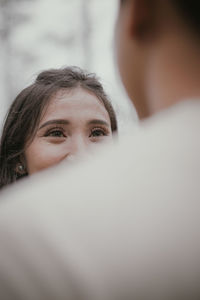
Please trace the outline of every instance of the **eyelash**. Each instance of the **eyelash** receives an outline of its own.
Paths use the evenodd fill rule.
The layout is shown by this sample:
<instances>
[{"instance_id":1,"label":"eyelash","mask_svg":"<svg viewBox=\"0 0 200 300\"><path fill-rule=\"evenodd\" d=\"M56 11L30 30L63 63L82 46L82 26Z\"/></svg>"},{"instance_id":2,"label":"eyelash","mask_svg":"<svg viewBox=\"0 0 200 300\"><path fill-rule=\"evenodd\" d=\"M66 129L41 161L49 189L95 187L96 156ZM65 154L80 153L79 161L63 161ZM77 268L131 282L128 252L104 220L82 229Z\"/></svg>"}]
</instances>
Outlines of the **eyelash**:
<instances>
[{"instance_id":1,"label":"eyelash","mask_svg":"<svg viewBox=\"0 0 200 300\"><path fill-rule=\"evenodd\" d=\"M107 136L108 134L107 130L104 128L97 127L92 129L89 137L96 137L103 136ZM92 136L93 132L94 133L96 132L100 133L98 132L102 133L100 135Z\"/></svg>"},{"instance_id":2,"label":"eyelash","mask_svg":"<svg viewBox=\"0 0 200 300\"><path fill-rule=\"evenodd\" d=\"M53 137L60 137L62 136L50 135L56 132L62 133L63 136L61 137L66 137L66 134L65 136L63 128L57 127L53 128L52 128L47 131L44 135L46 137L50 137L48 136Z\"/></svg>"},{"instance_id":3,"label":"eyelash","mask_svg":"<svg viewBox=\"0 0 200 300\"><path fill-rule=\"evenodd\" d=\"M63 128L57 127L53 128L50 129L46 131L48 132L45 132L44 137L56 137L54 138L66 137L66 134L65 136ZM97 138L103 136L107 136L108 134L108 130L104 128L98 127L96 127L91 129L89 137L92 138ZM57 132L58 132L62 134L62 136L51 135L56 132ZM96 135L92 135L96 133L97 133L99 134Z\"/></svg>"}]
</instances>

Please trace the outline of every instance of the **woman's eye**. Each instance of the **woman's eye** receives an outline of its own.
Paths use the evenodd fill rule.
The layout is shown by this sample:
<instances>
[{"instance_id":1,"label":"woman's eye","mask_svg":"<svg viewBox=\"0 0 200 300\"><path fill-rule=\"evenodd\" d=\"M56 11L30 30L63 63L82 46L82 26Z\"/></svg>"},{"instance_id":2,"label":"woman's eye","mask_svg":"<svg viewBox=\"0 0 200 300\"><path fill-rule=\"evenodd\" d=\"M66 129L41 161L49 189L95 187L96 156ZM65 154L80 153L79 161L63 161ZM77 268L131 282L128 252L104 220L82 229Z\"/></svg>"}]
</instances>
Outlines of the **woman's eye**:
<instances>
[{"instance_id":1,"label":"woman's eye","mask_svg":"<svg viewBox=\"0 0 200 300\"><path fill-rule=\"evenodd\" d=\"M107 134L103 131L105 130L99 129L96 129L92 130L92 131L90 136L93 137L105 136Z\"/></svg>"},{"instance_id":2,"label":"woman's eye","mask_svg":"<svg viewBox=\"0 0 200 300\"><path fill-rule=\"evenodd\" d=\"M64 133L60 130L54 130L49 132L44 136L57 137L65 137Z\"/></svg>"}]
</instances>

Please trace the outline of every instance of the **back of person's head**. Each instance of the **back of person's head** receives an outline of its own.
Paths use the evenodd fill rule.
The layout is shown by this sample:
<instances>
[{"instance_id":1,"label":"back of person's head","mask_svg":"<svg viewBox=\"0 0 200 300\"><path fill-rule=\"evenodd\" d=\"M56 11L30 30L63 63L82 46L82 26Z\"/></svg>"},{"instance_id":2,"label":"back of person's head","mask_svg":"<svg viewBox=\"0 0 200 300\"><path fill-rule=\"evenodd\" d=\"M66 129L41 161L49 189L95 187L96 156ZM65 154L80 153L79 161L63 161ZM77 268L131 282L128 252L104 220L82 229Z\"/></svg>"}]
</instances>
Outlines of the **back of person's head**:
<instances>
[{"instance_id":1,"label":"back of person's head","mask_svg":"<svg viewBox=\"0 0 200 300\"><path fill-rule=\"evenodd\" d=\"M116 37L117 55L120 74L126 90L130 98L134 103L140 119L148 117L176 103L185 99L199 98L200 94L199 88L200 68L199 50L200 44L200 11L199 2L195 0L190 1L176 0L121 0L120 10L116 27Z\"/></svg>"},{"instance_id":2,"label":"back of person's head","mask_svg":"<svg viewBox=\"0 0 200 300\"><path fill-rule=\"evenodd\" d=\"M108 98L99 80L95 74L87 72L77 67L66 67L59 69L52 69L41 72L37 77L34 83L21 91L12 104L8 112L3 129L0 145L0 188L23 177L28 175L26 168L26 159L24 154L25 148L33 139L35 135L41 118L54 95L61 90L70 90L78 88L81 88L92 93L101 101L108 113L110 120L112 132L117 132L117 122L115 113L111 103Z\"/></svg>"}]
</instances>

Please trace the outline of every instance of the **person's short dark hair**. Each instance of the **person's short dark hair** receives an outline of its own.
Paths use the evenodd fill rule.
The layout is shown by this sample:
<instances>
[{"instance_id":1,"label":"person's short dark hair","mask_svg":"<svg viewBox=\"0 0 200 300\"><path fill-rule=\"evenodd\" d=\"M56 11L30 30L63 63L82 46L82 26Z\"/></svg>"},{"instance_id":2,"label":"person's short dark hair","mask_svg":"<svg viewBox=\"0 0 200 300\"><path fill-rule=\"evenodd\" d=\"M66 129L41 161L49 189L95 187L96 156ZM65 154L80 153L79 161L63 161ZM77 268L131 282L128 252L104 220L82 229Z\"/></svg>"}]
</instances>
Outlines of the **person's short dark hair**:
<instances>
[{"instance_id":1,"label":"person's short dark hair","mask_svg":"<svg viewBox=\"0 0 200 300\"><path fill-rule=\"evenodd\" d=\"M88 73L77 67L66 67L59 69L52 69L41 72L37 77L34 83L21 91L12 104L9 110L3 129L0 145L0 188L19 179L20 178L28 175L28 173L21 175L16 171L16 166L20 163L25 164L24 150L27 143L31 142L36 132L43 110L49 103L53 95L55 95L60 89L73 89L79 87L94 93L103 104L109 115L112 132L117 132L117 122L114 110L101 84L95 74L91 73Z\"/></svg>"},{"instance_id":2,"label":"person's short dark hair","mask_svg":"<svg viewBox=\"0 0 200 300\"><path fill-rule=\"evenodd\" d=\"M200 2L197 0L170 0L170 1L174 7L177 11L177 12L184 20L194 32L196 32L200 37Z\"/></svg>"},{"instance_id":3,"label":"person's short dark hair","mask_svg":"<svg viewBox=\"0 0 200 300\"><path fill-rule=\"evenodd\" d=\"M179 16L181 16L184 21L192 31L196 33L198 35L200 35L200 2L197 0L168 0L174 8ZM120 0L121 5L128 1L126 0ZM165 0L161 0L163 1Z\"/></svg>"}]
</instances>

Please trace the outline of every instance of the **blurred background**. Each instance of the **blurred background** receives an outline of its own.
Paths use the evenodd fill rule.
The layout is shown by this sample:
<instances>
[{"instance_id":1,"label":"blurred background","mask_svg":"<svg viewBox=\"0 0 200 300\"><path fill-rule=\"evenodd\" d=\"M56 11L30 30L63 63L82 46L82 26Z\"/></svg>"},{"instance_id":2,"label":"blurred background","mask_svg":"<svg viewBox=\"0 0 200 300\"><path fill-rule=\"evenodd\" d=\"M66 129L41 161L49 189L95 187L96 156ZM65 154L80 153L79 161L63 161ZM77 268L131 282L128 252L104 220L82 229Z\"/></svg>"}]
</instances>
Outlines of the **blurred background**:
<instances>
[{"instance_id":1,"label":"blurred background","mask_svg":"<svg viewBox=\"0 0 200 300\"><path fill-rule=\"evenodd\" d=\"M23 88L32 83L38 73L44 69L57 68L68 65L74 65L79 66L98 75L116 110L119 122L119 132L126 132L130 126L137 123L137 119L135 111L127 97L119 79L119 75L115 64L114 45L114 26L117 14L118 6L118 0L0 0L0 37L1 41L0 54L0 97L1 101L0 112L0 124L1 128L6 113L9 106L16 96Z\"/></svg>"}]
</instances>

